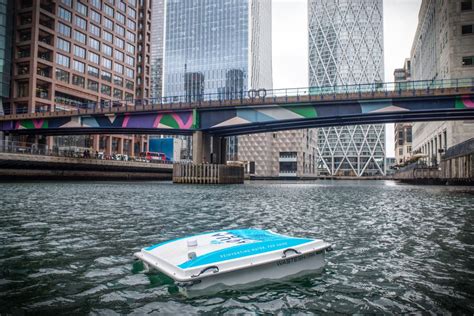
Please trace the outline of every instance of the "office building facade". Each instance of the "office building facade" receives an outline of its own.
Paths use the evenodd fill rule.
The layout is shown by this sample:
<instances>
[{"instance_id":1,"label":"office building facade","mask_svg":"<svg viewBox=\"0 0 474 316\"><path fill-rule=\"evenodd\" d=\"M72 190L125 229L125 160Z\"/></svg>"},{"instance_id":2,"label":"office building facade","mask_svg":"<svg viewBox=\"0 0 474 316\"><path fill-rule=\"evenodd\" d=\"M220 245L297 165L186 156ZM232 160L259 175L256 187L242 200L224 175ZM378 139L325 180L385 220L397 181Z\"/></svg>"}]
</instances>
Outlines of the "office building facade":
<instances>
[{"instance_id":1,"label":"office building facade","mask_svg":"<svg viewBox=\"0 0 474 316\"><path fill-rule=\"evenodd\" d=\"M412 152L412 123L395 123L394 127L395 163L397 166L406 162L411 158ZM411 61L407 58L405 61L403 68L399 68L394 70L394 74L395 90L401 89L402 90L407 90L410 79L411 71Z\"/></svg>"},{"instance_id":2,"label":"office building facade","mask_svg":"<svg viewBox=\"0 0 474 316\"><path fill-rule=\"evenodd\" d=\"M411 80L466 79L474 78L474 5L473 0L461 0L445 1L423 0L419 12L417 29L411 51ZM440 161L443 152L448 148L473 137L474 133L474 121L441 121L439 122L417 122L413 124L413 151L426 155L425 162L429 165L437 165Z\"/></svg>"},{"instance_id":3,"label":"office building facade","mask_svg":"<svg viewBox=\"0 0 474 316\"><path fill-rule=\"evenodd\" d=\"M12 77L12 96L4 107L5 113L30 113L61 110L74 110L77 106L89 107L99 104L109 104L117 100L135 100L150 97L150 46L151 8L148 0L81 0L19 0L14 2L14 18ZM78 145L111 154L115 152L133 155L135 151L143 151L146 143L146 136L128 136L102 135L96 136L43 138L39 140L48 143L51 149L65 144ZM31 142L38 142L38 136L34 136Z\"/></svg>"},{"instance_id":4,"label":"office building facade","mask_svg":"<svg viewBox=\"0 0 474 316\"><path fill-rule=\"evenodd\" d=\"M359 1L341 0L308 0L309 42L309 85L313 87L360 84L369 83L375 84L383 82L384 74L383 39L383 0L363 0ZM321 128L317 129L317 167L320 175L343 176L385 175L385 125L376 125L368 125L348 126Z\"/></svg>"},{"instance_id":5,"label":"office building facade","mask_svg":"<svg viewBox=\"0 0 474 316\"><path fill-rule=\"evenodd\" d=\"M158 99L162 97L162 88L163 60L164 26L164 22L165 0L151 0L152 10L151 33L151 98Z\"/></svg>"},{"instance_id":6,"label":"office building facade","mask_svg":"<svg viewBox=\"0 0 474 316\"><path fill-rule=\"evenodd\" d=\"M193 0L167 0L165 6L165 27L163 81L163 97L170 98L177 96L185 96L187 101L197 101L205 97L215 99L228 99L246 97L249 89L272 88L271 49L271 0L230 0L226 1L216 0L203 1ZM230 137L227 141L227 160L239 160L237 150L245 149L247 136L241 137ZM243 149L238 142L238 140L242 139Z\"/></svg>"},{"instance_id":7,"label":"office building facade","mask_svg":"<svg viewBox=\"0 0 474 316\"><path fill-rule=\"evenodd\" d=\"M0 45L0 115L4 115L3 104L9 97L10 95L11 67L12 39L13 30L12 27L13 17L10 13L13 8L13 2L6 0L0 0L0 43L3 45Z\"/></svg>"}]
</instances>

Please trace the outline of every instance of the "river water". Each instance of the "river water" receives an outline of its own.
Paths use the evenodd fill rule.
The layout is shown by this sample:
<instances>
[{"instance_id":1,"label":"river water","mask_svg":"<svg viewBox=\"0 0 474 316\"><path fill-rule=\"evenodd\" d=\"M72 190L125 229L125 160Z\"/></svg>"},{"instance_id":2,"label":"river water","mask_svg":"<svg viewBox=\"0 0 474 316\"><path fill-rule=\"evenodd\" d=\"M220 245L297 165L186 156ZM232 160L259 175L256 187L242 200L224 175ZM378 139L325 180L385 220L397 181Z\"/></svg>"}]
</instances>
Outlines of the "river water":
<instances>
[{"instance_id":1,"label":"river water","mask_svg":"<svg viewBox=\"0 0 474 316\"><path fill-rule=\"evenodd\" d=\"M465 187L419 186L403 185L388 181L316 181L312 182L254 182L243 185L213 186L177 185L155 182L78 182L0 183L0 314L28 312L51 314L75 313L79 314L152 313L160 314L273 313L289 314L334 313L408 313L428 311L434 313L474 314L474 189ZM143 247L176 237L213 230L249 227L268 229L290 235L322 238L336 246L327 256L327 266L321 274L240 291L226 291L207 297L186 298L177 293L174 284L160 273L145 274L134 271L132 254Z\"/></svg>"}]
</instances>

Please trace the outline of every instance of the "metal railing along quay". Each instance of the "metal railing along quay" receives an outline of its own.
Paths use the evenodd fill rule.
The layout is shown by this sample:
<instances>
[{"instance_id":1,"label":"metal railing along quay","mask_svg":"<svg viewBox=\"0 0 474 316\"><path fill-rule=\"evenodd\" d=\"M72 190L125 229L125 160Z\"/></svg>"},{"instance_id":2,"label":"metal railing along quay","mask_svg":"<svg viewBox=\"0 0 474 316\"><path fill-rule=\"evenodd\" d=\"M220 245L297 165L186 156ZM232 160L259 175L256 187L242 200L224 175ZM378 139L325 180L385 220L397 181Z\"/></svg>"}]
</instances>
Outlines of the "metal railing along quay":
<instances>
[{"instance_id":1,"label":"metal railing along quay","mask_svg":"<svg viewBox=\"0 0 474 316\"><path fill-rule=\"evenodd\" d=\"M142 163L145 162L149 162L155 164L163 164L170 165L174 163L171 161L148 161L142 157L129 157L126 155L105 155L100 152L93 152L88 148L72 147L55 147L51 149L46 144L24 143L26 142L8 141L0 140L0 153L24 154L27 155L50 156L59 157L75 158L95 160L111 160L115 161L138 162Z\"/></svg>"},{"instance_id":2,"label":"metal railing along quay","mask_svg":"<svg viewBox=\"0 0 474 316\"><path fill-rule=\"evenodd\" d=\"M193 95L182 95L157 98L116 100L96 102L88 102L80 103L75 100L69 100L62 98L55 98L55 111L51 112L41 109L34 113L28 113L26 108L19 108L13 113L6 107L4 116L0 116L0 120L15 119L19 118L40 116L62 116L69 115L73 112L90 114L97 113L178 109L190 109L195 108L263 104L304 101L304 102L345 99L365 99L385 97L392 97L427 96L452 91L456 92L461 90L465 92L474 93L474 77L464 79L450 79L397 82L383 82L362 84L281 89L253 89L246 91L233 91L225 93L216 93Z\"/></svg>"}]
</instances>

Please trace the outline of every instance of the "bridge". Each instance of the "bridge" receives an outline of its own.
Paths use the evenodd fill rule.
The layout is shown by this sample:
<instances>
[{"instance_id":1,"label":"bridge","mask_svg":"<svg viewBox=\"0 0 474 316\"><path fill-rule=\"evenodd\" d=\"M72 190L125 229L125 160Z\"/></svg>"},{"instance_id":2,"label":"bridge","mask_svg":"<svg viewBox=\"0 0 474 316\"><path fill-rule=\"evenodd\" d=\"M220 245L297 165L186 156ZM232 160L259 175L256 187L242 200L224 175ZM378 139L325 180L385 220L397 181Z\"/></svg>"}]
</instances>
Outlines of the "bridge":
<instances>
[{"instance_id":1,"label":"bridge","mask_svg":"<svg viewBox=\"0 0 474 316\"><path fill-rule=\"evenodd\" d=\"M474 77L469 79L435 80L368 84L290 89L264 90L251 90L245 95L241 93L232 99L224 99L222 95L181 96L158 99L124 101L120 100L112 101L106 104L84 104L70 105L59 111L40 113L11 114L0 117L0 131L11 134L67 135L76 134L177 134L192 135L199 154L210 140L208 136L217 140L212 147L222 147L224 137L254 133L342 125L446 120L459 120L474 119ZM208 161L208 156L200 154L197 162ZM218 156L221 161L224 151L219 150Z\"/></svg>"}]
</instances>

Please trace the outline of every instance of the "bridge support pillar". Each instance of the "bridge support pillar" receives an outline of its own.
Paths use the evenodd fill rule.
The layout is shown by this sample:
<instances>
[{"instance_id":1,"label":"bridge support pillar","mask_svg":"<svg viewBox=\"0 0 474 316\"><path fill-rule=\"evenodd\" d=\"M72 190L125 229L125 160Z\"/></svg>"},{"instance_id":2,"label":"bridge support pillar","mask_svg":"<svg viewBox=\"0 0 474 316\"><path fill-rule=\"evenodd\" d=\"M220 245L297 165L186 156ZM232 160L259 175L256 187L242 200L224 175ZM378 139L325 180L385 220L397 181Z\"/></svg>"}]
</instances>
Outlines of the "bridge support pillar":
<instances>
[{"instance_id":1,"label":"bridge support pillar","mask_svg":"<svg viewBox=\"0 0 474 316\"><path fill-rule=\"evenodd\" d=\"M226 164L226 138L224 137L220 137L214 136L213 135L212 140L212 141L211 162L215 164Z\"/></svg>"},{"instance_id":2,"label":"bridge support pillar","mask_svg":"<svg viewBox=\"0 0 474 316\"><path fill-rule=\"evenodd\" d=\"M226 139L223 137L212 136L207 134L200 131L193 132L193 163L196 164L208 163L217 164L226 164Z\"/></svg>"},{"instance_id":3,"label":"bridge support pillar","mask_svg":"<svg viewBox=\"0 0 474 316\"><path fill-rule=\"evenodd\" d=\"M193 132L192 140L193 154L193 163L195 164L210 163L210 136L200 131Z\"/></svg>"},{"instance_id":4,"label":"bridge support pillar","mask_svg":"<svg viewBox=\"0 0 474 316\"><path fill-rule=\"evenodd\" d=\"M112 136L108 135L110 136L106 136L105 152L107 156L108 155L111 156L112 154Z\"/></svg>"}]
</instances>

